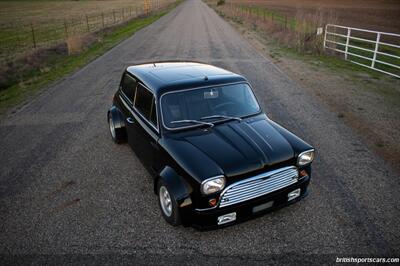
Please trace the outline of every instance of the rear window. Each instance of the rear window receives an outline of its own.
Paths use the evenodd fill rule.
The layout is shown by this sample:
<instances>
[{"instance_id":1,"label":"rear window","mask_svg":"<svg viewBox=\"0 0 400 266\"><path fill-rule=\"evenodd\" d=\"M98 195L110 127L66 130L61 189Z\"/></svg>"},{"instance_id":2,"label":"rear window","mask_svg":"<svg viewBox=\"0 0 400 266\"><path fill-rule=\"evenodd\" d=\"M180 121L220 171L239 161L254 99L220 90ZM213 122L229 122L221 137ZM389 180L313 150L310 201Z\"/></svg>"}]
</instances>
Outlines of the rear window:
<instances>
[{"instance_id":1,"label":"rear window","mask_svg":"<svg viewBox=\"0 0 400 266\"><path fill-rule=\"evenodd\" d=\"M126 74L125 74L122 80L121 84L121 88L123 92L128 98L132 103L135 96L135 91L137 83L135 79L130 76Z\"/></svg>"}]
</instances>

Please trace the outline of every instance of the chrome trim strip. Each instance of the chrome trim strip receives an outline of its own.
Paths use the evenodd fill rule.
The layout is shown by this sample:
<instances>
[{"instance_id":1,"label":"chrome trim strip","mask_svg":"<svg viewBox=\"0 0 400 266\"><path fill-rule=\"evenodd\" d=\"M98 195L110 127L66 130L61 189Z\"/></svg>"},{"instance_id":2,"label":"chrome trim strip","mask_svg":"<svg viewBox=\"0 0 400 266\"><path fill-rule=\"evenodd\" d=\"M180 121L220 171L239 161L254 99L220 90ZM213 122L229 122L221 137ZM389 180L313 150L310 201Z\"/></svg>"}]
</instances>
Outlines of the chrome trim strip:
<instances>
[{"instance_id":1,"label":"chrome trim strip","mask_svg":"<svg viewBox=\"0 0 400 266\"><path fill-rule=\"evenodd\" d=\"M259 108L258 112L241 117L240 118L246 117L258 114L262 112L262 109L260 105L252 87L249 82L245 81L238 81L240 82L227 83L223 84L211 85L199 87L180 90L176 90L163 93L160 97L160 111L162 123L163 127L167 129L168 130L173 131L191 128L195 128L200 126L198 125L185 126L176 128L171 128L165 125L164 121L162 103L162 97L168 94L180 92L192 91L193 90L208 88L220 86L225 86L239 84L246 84L249 86L252 93L257 103Z\"/></svg>"},{"instance_id":2,"label":"chrome trim strip","mask_svg":"<svg viewBox=\"0 0 400 266\"><path fill-rule=\"evenodd\" d=\"M313 161L315 157L315 149L311 149L304 151L299 154L297 158L296 165L300 167L302 167L308 165L313 162ZM306 164L300 166L299 164L299 160L300 156L304 154L305 153L310 152L310 151L314 152L314 156L312 161Z\"/></svg>"},{"instance_id":3,"label":"chrome trim strip","mask_svg":"<svg viewBox=\"0 0 400 266\"><path fill-rule=\"evenodd\" d=\"M216 206L208 208L201 209L197 209L196 207L195 211L199 211L200 212L212 210L217 208L218 206L217 204Z\"/></svg>"}]
</instances>

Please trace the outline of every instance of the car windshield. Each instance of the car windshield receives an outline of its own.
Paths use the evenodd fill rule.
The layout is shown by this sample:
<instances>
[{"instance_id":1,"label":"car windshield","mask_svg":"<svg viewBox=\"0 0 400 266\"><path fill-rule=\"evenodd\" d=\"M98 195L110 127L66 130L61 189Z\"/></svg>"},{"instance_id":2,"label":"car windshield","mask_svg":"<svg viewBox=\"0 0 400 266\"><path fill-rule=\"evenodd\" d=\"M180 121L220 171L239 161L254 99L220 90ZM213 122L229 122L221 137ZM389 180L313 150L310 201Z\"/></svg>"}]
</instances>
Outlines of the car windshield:
<instances>
[{"instance_id":1,"label":"car windshield","mask_svg":"<svg viewBox=\"0 0 400 266\"><path fill-rule=\"evenodd\" d=\"M183 91L178 91L165 94L161 98L161 103L164 126L169 129L176 129L195 126L202 126L212 123L216 121L235 119L239 120L242 117L254 114L259 112L260 108L252 91L248 84L244 83L234 84L203 88L194 89Z\"/></svg>"}]
</instances>

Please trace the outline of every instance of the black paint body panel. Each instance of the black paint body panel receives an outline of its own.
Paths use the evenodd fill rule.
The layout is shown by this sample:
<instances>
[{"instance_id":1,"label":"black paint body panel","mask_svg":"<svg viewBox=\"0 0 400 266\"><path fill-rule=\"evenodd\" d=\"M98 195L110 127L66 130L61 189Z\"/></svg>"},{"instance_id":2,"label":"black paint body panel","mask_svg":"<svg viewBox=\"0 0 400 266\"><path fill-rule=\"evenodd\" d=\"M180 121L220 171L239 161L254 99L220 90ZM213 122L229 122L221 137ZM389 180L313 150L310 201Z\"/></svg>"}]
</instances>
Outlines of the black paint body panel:
<instances>
[{"instance_id":1,"label":"black paint body panel","mask_svg":"<svg viewBox=\"0 0 400 266\"><path fill-rule=\"evenodd\" d=\"M200 191L201 182L211 177L222 175L226 177L226 186L261 173L287 166L296 166L297 156L302 152L314 148L295 135L271 120L262 112L245 118L240 121L232 120L216 124L213 128L200 127L176 131L169 131L162 126L160 112L160 98L162 94L174 90L183 90L192 88L239 82L247 82L244 77L219 68L203 64L190 62L188 63L159 63L134 66L127 68L125 74L131 76L144 85L153 93L157 110L158 127L151 126L148 121L144 119L122 92L120 88L114 96L113 107L118 109L125 120L129 118L133 123L126 123L128 142L148 171L153 175L155 188L158 179L162 178L169 186L180 207L181 218L184 225L194 225L198 227L211 228L216 227L216 216L237 210L238 216L238 222L254 216L250 212L255 205L272 200L276 203L272 209L284 206L291 203L284 200L288 192L299 187L302 188L301 198L305 196L311 175L311 166L303 167L307 172L308 176L294 185L258 198L227 207L204 210L211 207L207 204L210 198L218 198L219 194L206 196L202 195ZM203 77L207 72L207 80Z\"/></svg>"}]
</instances>

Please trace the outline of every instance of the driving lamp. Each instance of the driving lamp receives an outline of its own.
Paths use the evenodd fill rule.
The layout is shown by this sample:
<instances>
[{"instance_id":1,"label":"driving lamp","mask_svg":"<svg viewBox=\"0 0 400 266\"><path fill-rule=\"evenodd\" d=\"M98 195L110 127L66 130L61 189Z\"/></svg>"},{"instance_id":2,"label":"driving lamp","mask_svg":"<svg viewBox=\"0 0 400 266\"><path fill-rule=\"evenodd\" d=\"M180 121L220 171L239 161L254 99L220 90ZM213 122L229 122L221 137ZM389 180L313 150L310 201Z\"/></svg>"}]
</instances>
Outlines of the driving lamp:
<instances>
[{"instance_id":1,"label":"driving lamp","mask_svg":"<svg viewBox=\"0 0 400 266\"><path fill-rule=\"evenodd\" d=\"M297 165L299 166L303 166L308 164L312 162L314 158L314 150L310 150L303 152L298 156Z\"/></svg>"},{"instance_id":2,"label":"driving lamp","mask_svg":"<svg viewBox=\"0 0 400 266\"><path fill-rule=\"evenodd\" d=\"M201 192L206 195L214 193L222 190L225 186L225 178L221 176L217 177L208 179L202 183L201 188Z\"/></svg>"}]
</instances>

